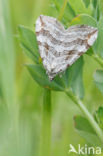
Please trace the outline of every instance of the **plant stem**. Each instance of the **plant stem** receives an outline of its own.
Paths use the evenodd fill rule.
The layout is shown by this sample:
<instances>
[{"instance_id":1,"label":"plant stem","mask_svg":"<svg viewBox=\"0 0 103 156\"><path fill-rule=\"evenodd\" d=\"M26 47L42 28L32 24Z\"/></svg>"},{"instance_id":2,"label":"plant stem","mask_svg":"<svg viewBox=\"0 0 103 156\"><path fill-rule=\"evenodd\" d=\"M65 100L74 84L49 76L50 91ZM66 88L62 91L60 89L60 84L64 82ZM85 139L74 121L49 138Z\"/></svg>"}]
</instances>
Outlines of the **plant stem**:
<instances>
[{"instance_id":1,"label":"plant stem","mask_svg":"<svg viewBox=\"0 0 103 156\"><path fill-rule=\"evenodd\" d=\"M94 129L97 135L103 144L103 133L101 129L96 122L93 117L87 109L80 99L77 99L79 98L75 96L71 93L73 92L70 92L66 91L66 94L71 98L73 102L77 104L77 107L78 105L81 110L85 115L87 119L90 123L91 125Z\"/></svg>"},{"instance_id":2,"label":"plant stem","mask_svg":"<svg viewBox=\"0 0 103 156\"><path fill-rule=\"evenodd\" d=\"M42 119L42 130L41 145L41 152L40 150L41 154L39 155L44 156L50 156L51 154L51 91L48 89L44 89L44 93L43 104Z\"/></svg>"},{"instance_id":3,"label":"plant stem","mask_svg":"<svg viewBox=\"0 0 103 156\"><path fill-rule=\"evenodd\" d=\"M63 16L64 12L64 11L66 7L67 3L68 0L64 0L64 2L59 15L58 20L62 21L61 20Z\"/></svg>"},{"instance_id":4,"label":"plant stem","mask_svg":"<svg viewBox=\"0 0 103 156\"><path fill-rule=\"evenodd\" d=\"M102 68L103 66L103 59L101 59L98 55L94 54L93 56L92 54L93 59L94 59L99 63Z\"/></svg>"}]
</instances>

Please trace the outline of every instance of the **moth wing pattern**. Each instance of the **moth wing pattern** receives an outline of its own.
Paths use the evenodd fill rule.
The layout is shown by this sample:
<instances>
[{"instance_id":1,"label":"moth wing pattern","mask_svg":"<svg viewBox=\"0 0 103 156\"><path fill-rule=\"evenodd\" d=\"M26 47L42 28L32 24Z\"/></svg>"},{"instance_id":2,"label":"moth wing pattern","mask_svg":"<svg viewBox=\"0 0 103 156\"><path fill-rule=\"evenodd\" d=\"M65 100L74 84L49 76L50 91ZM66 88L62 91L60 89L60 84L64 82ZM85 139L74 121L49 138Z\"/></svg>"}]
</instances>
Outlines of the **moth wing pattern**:
<instances>
[{"instance_id":1,"label":"moth wing pattern","mask_svg":"<svg viewBox=\"0 0 103 156\"><path fill-rule=\"evenodd\" d=\"M45 68L50 80L51 80L59 73L64 71L70 66L82 55L92 46L97 38L98 34L98 29L87 25L76 25L72 26L67 29L65 29L63 25L55 18L47 16L41 15L40 15L36 22L36 30L35 28L38 43L40 55L43 61L44 68Z\"/></svg>"}]
</instances>

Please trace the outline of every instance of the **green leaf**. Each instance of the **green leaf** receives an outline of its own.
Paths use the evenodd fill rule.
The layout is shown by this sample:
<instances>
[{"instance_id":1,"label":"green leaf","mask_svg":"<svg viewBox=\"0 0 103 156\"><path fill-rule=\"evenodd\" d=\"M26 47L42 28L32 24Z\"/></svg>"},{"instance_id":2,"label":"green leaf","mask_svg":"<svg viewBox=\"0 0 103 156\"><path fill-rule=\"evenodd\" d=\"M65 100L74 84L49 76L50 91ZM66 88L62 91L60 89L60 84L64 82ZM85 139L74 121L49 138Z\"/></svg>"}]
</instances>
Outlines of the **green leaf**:
<instances>
[{"instance_id":1,"label":"green leaf","mask_svg":"<svg viewBox=\"0 0 103 156\"><path fill-rule=\"evenodd\" d=\"M75 128L78 134L82 137L89 143L92 145L97 146L99 145L100 147L102 145L101 141L100 141L95 132L91 126L87 119L81 116L77 116L74 118Z\"/></svg>"},{"instance_id":2,"label":"green leaf","mask_svg":"<svg viewBox=\"0 0 103 156\"><path fill-rule=\"evenodd\" d=\"M83 1L85 5L87 9L90 4L90 0L83 0Z\"/></svg>"},{"instance_id":3,"label":"green leaf","mask_svg":"<svg viewBox=\"0 0 103 156\"><path fill-rule=\"evenodd\" d=\"M85 6L82 0L69 0L69 2L71 6L73 9L74 10L75 10L76 15L80 14L84 14L82 13L87 14L91 15L92 14L92 10L90 6L87 8ZM87 1L89 0L84 0Z\"/></svg>"},{"instance_id":4,"label":"green leaf","mask_svg":"<svg viewBox=\"0 0 103 156\"><path fill-rule=\"evenodd\" d=\"M69 22L71 22L71 21L76 15L75 11L71 6L69 2L68 2L66 7L64 13L62 21L67 28L68 28Z\"/></svg>"},{"instance_id":5,"label":"green leaf","mask_svg":"<svg viewBox=\"0 0 103 156\"><path fill-rule=\"evenodd\" d=\"M82 74L83 68L83 63L84 65L83 57L79 57L81 58L77 60L73 65L68 68L67 69L65 72L66 73L63 73L61 78L64 83L65 89L67 90L71 89L75 95L82 99L84 96L84 89L83 84L83 80L82 76L83 78L83 72Z\"/></svg>"},{"instance_id":6,"label":"green leaf","mask_svg":"<svg viewBox=\"0 0 103 156\"><path fill-rule=\"evenodd\" d=\"M27 28L23 26L19 26L18 31L19 29L19 39L21 43L21 46L26 54L34 61L37 63L38 63L39 57L39 53L38 46L36 38L36 34L35 36L34 32Z\"/></svg>"},{"instance_id":7,"label":"green leaf","mask_svg":"<svg viewBox=\"0 0 103 156\"><path fill-rule=\"evenodd\" d=\"M99 138L95 135L94 134L83 131L79 130L81 131L77 130L77 133L87 141L90 145L95 146L103 147L103 145Z\"/></svg>"},{"instance_id":8,"label":"green leaf","mask_svg":"<svg viewBox=\"0 0 103 156\"><path fill-rule=\"evenodd\" d=\"M70 13L72 17L75 17L76 15L75 11L72 7L70 3L68 1L67 6L67 11L69 15Z\"/></svg>"},{"instance_id":9,"label":"green leaf","mask_svg":"<svg viewBox=\"0 0 103 156\"><path fill-rule=\"evenodd\" d=\"M94 52L93 53L93 48L91 46L91 49L90 47L86 53L87 55L92 56Z\"/></svg>"},{"instance_id":10,"label":"green leaf","mask_svg":"<svg viewBox=\"0 0 103 156\"><path fill-rule=\"evenodd\" d=\"M68 24L72 19L73 18L76 16L75 10L74 10L69 2L67 2L66 8L65 8L62 20L61 22L66 26L67 29L68 25ZM64 1L62 0L57 1L59 0L52 0L52 4L54 4L56 11L57 9L58 15L59 16L61 8L62 8Z\"/></svg>"},{"instance_id":11,"label":"green leaf","mask_svg":"<svg viewBox=\"0 0 103 156\"><path fill-rule=\"evenodd\" d=\"M43 66L41 65L26 65L26 66L30 73L33 79L41 86L45 88L46 88L57 91L64 91L69 89L72 88L72 89L75 94L76 95L80 97L81 98L83 98L84 94L82 78L82 71L83 65L83 61L82 56L74 65L67 69L65 73L61 73L61 76L57 75L54 79L55 80L51 81L49 80L45 70Z\"/></svg>"},{"instance_id":12,"label":"green leaf","mask_svg":"<svg viewBox=\"0 0 103 156\"><path fill-rule=\"evenodd\" d=\"M97 23L95 19L91 16L86 14L81 14L79 15L72 20L70 24L71 25L81 24L85 24L90 26L97 27Z\"/></svg>"},{"instance_id":13,"label":"green leaf","mask_svg":"<svg viewBox=\"0 0 103 156\"><path fill-rule=\"evenodd\" d=\"M72 65L72 68L71 66L69 73L70 71L71 79L69 79L70 83L71 83L71 87L73 91L73 93L77 96L82 99L84 97L84 93L83 78L83 63L84 65L83 57L79 57L81 58L79 59L75 62L76 63Z\"/></svg>"},{"instance_id":14,"label":"green leaf","mask_svg":"<svg viewBox=\"0 0 103 156\"><path fill-rule=\"evenodd\" d=\"M95 112L95 116L96 120L103 131L103 107L99 107L99 109Z\"/></svg>"},{"instance_id":15,"label":"green leaf","mask_svg":"<svg viewBox=\"0 0 103 156\"><path fill-rule=\"evenodd\" d=\"M75 128L78 130L84 131L89 133L96 134L94 130L91 126L91 125L86 118L83 117L78 115L79 116L75 116L74 118Z\"/></svg>"},{"instance_id":16,"label":"green leaf","mask_svg":"<svg viewBox=\"0 0 103 156\"><path fill-rule=\"evenodd\" d=\"M98 37L96 41L93 49L95 53L96 53L102 57L103 59L103 17L101 17L98 23L98 27L97 25L98 29Z\"/></svg>"},{"instance_id":17,"label":"green leaf","mask_svg":"<svg viewBox=\"0 0 103 156\"><path fill-rule=\"evenodd\" d=\"M98 89L103 93L103 70L96 70L96 72L94 74L94 81Z\"/></svg>"},{"instance_id":18,"label":"green leaf","mask_svg":"<svg viewBox=\"0 0 103 156\"><path fill-rule=\"evenodd\" d=\"M49 80L47 75L43 67L41 66L43 65L26 65L26 66L32 77L39 85L45 88L46 88L57 91L64 91L65 90L65 86L62 80L62 78L61 80L58 76L52 81Z\"/></svg>"},{"instance_id":19,"label":"green leaf","mask_svg":"<svg viewBox=\"0 0 103 156\"><path fill-rule=\"evenodd\" d=\"M52 2L52 6L56 7L55 8L55 11L56 9L58 13L59 13L63 3L63 1L61 0L57 1L59 0L52 0L51 4Z\"/></svg>"}]
</instances>

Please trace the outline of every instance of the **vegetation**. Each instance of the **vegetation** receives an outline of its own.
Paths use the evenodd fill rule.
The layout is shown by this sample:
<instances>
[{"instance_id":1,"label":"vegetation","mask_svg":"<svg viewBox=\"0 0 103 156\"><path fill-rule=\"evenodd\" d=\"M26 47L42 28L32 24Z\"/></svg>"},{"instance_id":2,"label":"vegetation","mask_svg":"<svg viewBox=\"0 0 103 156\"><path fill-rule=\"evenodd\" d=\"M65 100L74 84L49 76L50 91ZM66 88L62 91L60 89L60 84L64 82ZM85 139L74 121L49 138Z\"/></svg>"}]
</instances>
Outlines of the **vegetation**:
<instances>
[{"instance_id":1,"label":"vegetation","mask_svg":"<svg viewBox=\"0 0 103 156\"><path fill-rule=\"evenodd\" d=\"M0 54L1 58L0 65L0 72L1 76L0 81L0 117L1 121L0 134L0 156L19 155L31 156L35 155L48 156L52 155L57 156L78 155L76 154L68 153L70 143L75 147L79 144L97 147L98 146L103 147L103 109L102 105L103 95L103 42L103 0L60 0L56 0L20 1L13 2L15 1L0 0L0 15L1 19L0 30ZM97 41L95 43L92 48L69 68L66 71L61 77L57 76L52 82L50 82L43 67L38 50L38 46L36 40L34 24L36 19L40 14L44 14L58 18L64 25L67 28L72 25L79 24L86 24L92 26L97 27L99 32ZM26 55L22 54L22 50Z\"/></svg>"}]
</instances>

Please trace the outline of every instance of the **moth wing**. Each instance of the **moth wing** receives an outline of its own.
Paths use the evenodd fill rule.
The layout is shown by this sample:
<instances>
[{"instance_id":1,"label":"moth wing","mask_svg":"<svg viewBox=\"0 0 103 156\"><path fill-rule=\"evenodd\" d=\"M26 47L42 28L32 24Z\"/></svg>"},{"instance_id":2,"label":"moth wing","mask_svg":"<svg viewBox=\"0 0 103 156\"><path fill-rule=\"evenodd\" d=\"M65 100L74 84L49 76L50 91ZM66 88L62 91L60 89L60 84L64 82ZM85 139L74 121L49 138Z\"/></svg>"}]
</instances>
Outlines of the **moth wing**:
<instances>
[{"instance_id":1,"label":"moth wing","mask_svg":"<svg viewBox=\"0 0 103 156\"><path fill-rule=\"evenodd\" d=\"M72 65L76 60L88 50L90 46L92 46L96 39L98 35L98 31L97 28L85 25L77 25L69 27L66 31L62 25L56 18L40 15L36 22L36 31L37 39L39 47L39 51L42 59L43 60L43 64L50 79L51 80L59 73L65 71L67 67Z\"/></svg>"},{"instance_id":2,"label":"moth wing","mask_svg":"<svg viewBox=\"0 0 103 156\"><path fill-rule=\"evenodd\" d=\"M90 26L84 25L77 25L73 26L67 29L67 34L65 40L68 40L68 36L69 38L68 46L69 48L66 55L67 56L66 58L67 62L66 60L68 66L71 65L82 55L93 45L96 40L98 35L98 32L97 28L95 28Z\"/></svg>"}]
</instances>

